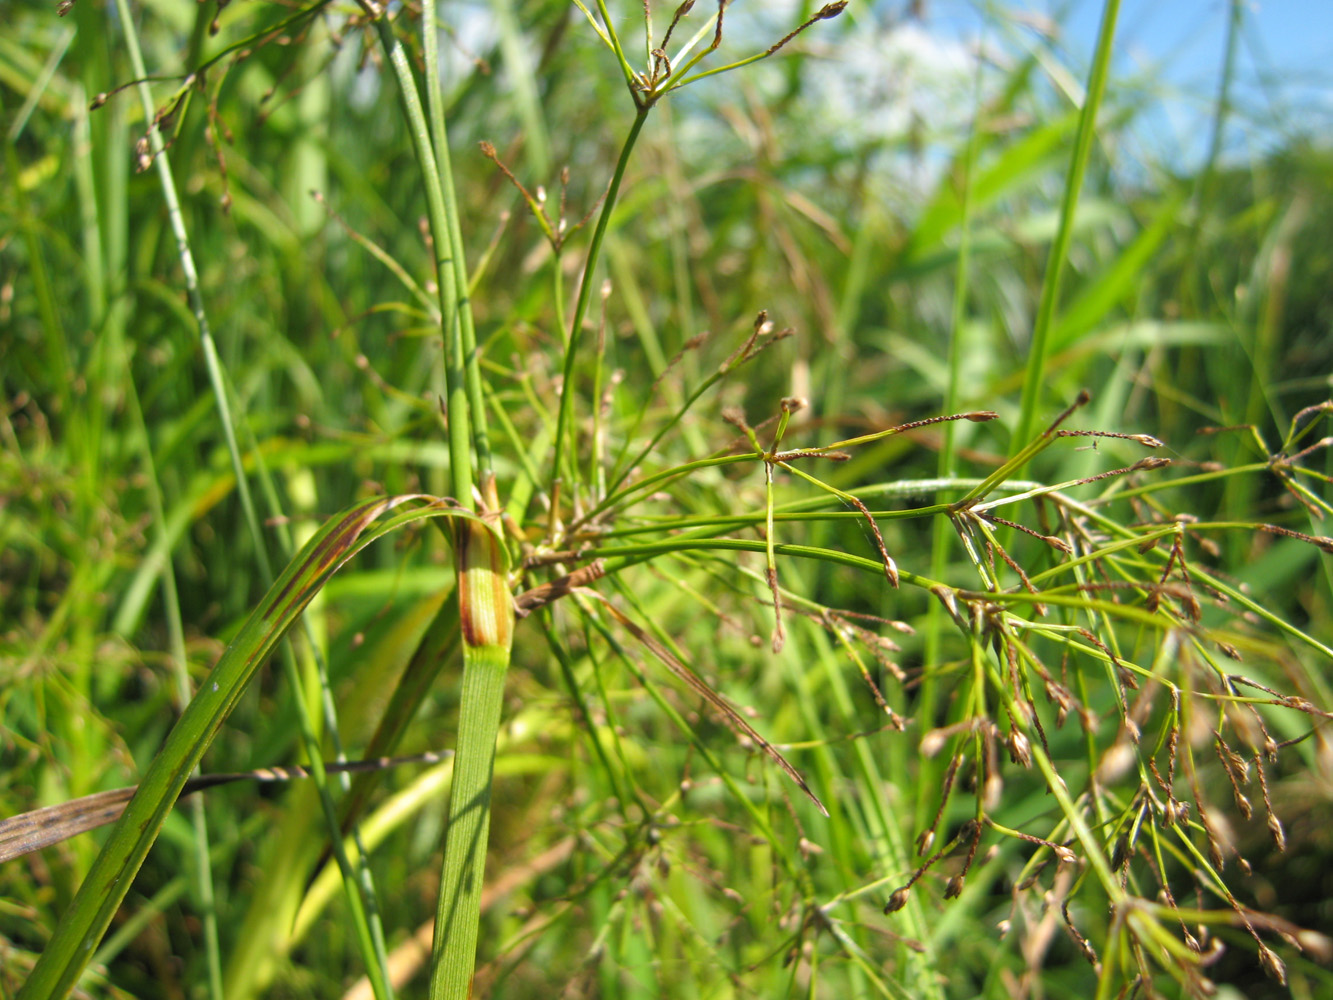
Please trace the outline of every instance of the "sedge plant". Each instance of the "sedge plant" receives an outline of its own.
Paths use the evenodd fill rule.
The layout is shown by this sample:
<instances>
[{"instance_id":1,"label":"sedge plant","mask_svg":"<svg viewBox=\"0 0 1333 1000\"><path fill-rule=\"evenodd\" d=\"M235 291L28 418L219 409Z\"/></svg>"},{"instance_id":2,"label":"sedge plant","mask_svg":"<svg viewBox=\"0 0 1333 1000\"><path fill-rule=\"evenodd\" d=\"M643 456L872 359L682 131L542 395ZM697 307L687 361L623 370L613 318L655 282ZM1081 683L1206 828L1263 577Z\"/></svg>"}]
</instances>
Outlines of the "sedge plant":
<instances>
[{"instance_id":1,"label":"sedge plant","mask_svg":"<svg viewBox=\"0 0 1333 1000\"><path fill-rule=\"evenodd\" d=\"M350 952L371 996L393 997L414 970L428 970L431 996L550 995L552 989L633 997L725 990L773 995L1010 996L1076 989L1100 997L1208 992L1218 955L1239 944L1269 976L1320 983L1325 937L1249 904L1233 878L1253 849L1235 828L1251 818L1284 847L1278 777L1318 769L1330 648L1222 568L1222 546L1268 542L1293 561L1333 551L1315 523L1327 513L1327 403L1296 407L1269 446L1256 404L1205 439L1249 448L1251 461L1170 460L1166 432L1128 426L1111 403L1068 384L1129 292L1141 263L1171 238L1179 196L1164 197L1139 235L1062 304L1066 259L1087 227L1089 163L1106 106L1118 4L1107 3L1083 101L1030 133L1001 138L1047 53L1021 60L973 122L909 238L894 245L872 212L851 241L817 206L776 183L761 98L735 85L753 107L755 161L743 194L722 199L669 158L678 100L747 79L752 64L787 59L797 81L816 35L857 12L841 2L807 10L767 41L735 54L729 5L623 11L575 2L538 61L523 44L514 10L497 19L526 149L486 137L483 182L454 169L482 85L447 83L436 4L401 9L367 2L343 11L321 3L260 16L200 7L175 92L154 103L134 8L117 8L141 118L106 129L105 143L140 134L139 167L154 172L186 309L165 288L97 287L102 257L123 261L128 238L107 203L128 190L113 170L84 181L89 312L107 338L92 370L133 392L131 466L153 482L156 559L181 688L190 678L172 557L192 516L233 492L262 591L160 741L99 854L83 858L58 924L23 960L22 997L62 996L131 944L133 925L103 940L155 843L214 740L228 744L251 699L281 699L314 779L314 808L291 807L247 905L211 898L216 856L234 856L252 827L232 823L218 846L199 817L192 834L193 878L157 889L144 913L164 913L186 892L203 914L211 995L258 995L295 949L315 948L340 884ZM408 211L423 214L414 268L328 209L327 226L399 282L402 298L348 318L335 289L302 268L303 223L264 211L245 140L227 136L226 109L258 63L273 83L305 73L270 122L319 111L319 81L349 50L394 101L409 155L388 174ZM255 360L221 344L200 242L215 239L206 214L184 208L180 165L195 152L214 164L201 183L247 222L291 227L272 252L339 324L340 363L376 386L375 419L405 435L292 446L263 419ZM1024 374L970 388L965 376L973 281L984 263L1006 302L1003 211L1013 211L1049 168L1062 177L1060 213L1038 239L1046 249ZM223 467L177 483L142 410L173 390L138 364L124 311L151 298L195 341ZM609 63L627 124L601 173L563 170L557 203L539 183L553 144L541 84L576 26ZM903 395L923 416L838 405L863 387L853 358L870 349L869 287L910 281L941 302L951 343L941 409L920 392L934 369L890 328L879 332L920 370ZM852 260L824 341L789 326L780 309L802 307L779 289L766 310L723 292L727 242L743 240L750 212L770 227L799 299L831 298L811 232ZM36 325L80 476L96 484L105 451L68 375L74 367L36 222L22 218ZM391 921L412 873L378 867L376 848L415 822L442 841L431 919L407 939ZM382 627L384 580L333 574L378 537L439 557L425 523L444 526L450 569L390 570L388 593L423 588L401 623ZM379 803L380 773L346 761L348 732L371 762L444 728L457 752ZM1215 348L1225 325L1115 328L1122 371L1170 346ZM682 219L713 220L720 251L675 239L656 262L635 241L657 197ZM373 670L341 675L326 635L363 584L375 595L363 617ZM386 226L395 213L369 183L317 142L294 151L305 178L337 176ZM368 455L385 482L369 490L347 475L332 518L315 519L300 466L364 470ZM403 317L410 359L386 380L387 355L346 345L383 312ZM1194 513L1211 484L1256 497L1261 481L1290 501L1273 512ZM489 242L477 237L466 191L512 207ZM51 621L96 620L93 569ZM664 340L665 316L698 312L715 331ZM67 82L5 50L35 96ZM561 832L527 858L509 849L533 828ZM305 363L283 362L295 392L320 396ZM117 620L131 633L145 601L137 583ZM99 684L76 672L67 697L95 702ZM664 164L659 185L639 179L645 146ZM92 97L96 114L128 114L122 94ZM287 745L250 705L261 748ZM189 404L162 449L206 417ZM263 681L268 656L283 657L282 693ZM659 274L675 305L663 308L643 274ZM434 691L456 675L457 704L442 708ZM498 898L522 889L528 904L501 916ZM898 474L928 446L936 469ZM40 714L37 699L14 715L25 733ZM78 7L80 47L97 24ZM34 641L26 662L40 663L51 641Z\"/></svg>"}]
</instances>

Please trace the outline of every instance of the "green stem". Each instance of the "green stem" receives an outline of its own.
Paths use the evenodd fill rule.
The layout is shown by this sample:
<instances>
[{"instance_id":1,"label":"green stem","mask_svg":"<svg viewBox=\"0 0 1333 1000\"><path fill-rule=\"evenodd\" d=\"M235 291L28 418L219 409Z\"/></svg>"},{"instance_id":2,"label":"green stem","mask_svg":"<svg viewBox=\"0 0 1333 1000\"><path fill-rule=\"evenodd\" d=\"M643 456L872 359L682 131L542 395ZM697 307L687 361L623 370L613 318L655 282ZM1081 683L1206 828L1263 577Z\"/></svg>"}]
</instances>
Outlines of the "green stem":
<instances>
[{"instance_id":1,"label":"green stem","mask_svg":"<svg viewBox=\"0 0 1333 1000\"><path fill-rule=\"evenodd\" d=\"M1076 210L1096 129L1097 118L1105 91L1120 0L1106 0L1099 30L1098 42L1080 117L1074 152L1066 175L1058 230L1049 253L1038 313L1029 351L1021 404L1020 418L1012 440L1011 455L1025 447L1032 433L1046 375L1050 331L1053 327L1061 276L1071 242ZM1013 470L1016 476L1022 473L1021 467Z\"/></svg>"},{"instance_id":2,"label":"green stem","mask_svg":"<svg viewBox=\"0 0 1333 1000\"><path fill-rule=\"evenodd\" d=\"M431 225L439 259L439 246L447 245L452 276L451 300L452 310L444 315L449 349L457 352L449 358L446 369L452 376L451 386L463 385L466 396L478 471L484 486L492 480L492 466L474 321L469 292L469 283L443 105L443 89L439 74L438 41L435 0L424 0L422 7L423 51L425 58L425 84L430 131L443 207L443 220L431 214ZM465 505L470 504L471 496L459 494L457 498ZM452 423L456 408L451 394L450 417Z\"/></svg>"},{"instance_id":3,"label":"green stem","mask_svg":"<svg viewBox=\"0 0 1333 1000\"><path fill-rule=\"evenodd\" d=\"M596 4L605 26L605 37L616 56L628 86L633 90L636 81L633 69L624 52L609 11L604 0L597 0Z\"/></svg>"},{"instance_id":4,"label":"green stem","mask_svg":"<svg viewBox=\"0 0 1333 1000\"><path fill-rule=\"evenodd\" d=\"M458 282L453 258L451 229L448 220L448 210L431 134L414 75L403 47L393 32L386 15L376 19L376 29L396 76L415 154L420 165L427 199L428 217L434 244L437 285L446 354L445 380L451 484L454 497L463 505L471 503L473 492L469 404L463 376L463 336L460 321Z\"/></svg>"},{"instance_id":5,"label":"green stem","mask_svg":"<svg viewBox=\"0 0 1333 1000\"><path fill-rule=\"evenodd\" d=\"M624 143L592 237L567 340L552 473L553 479L559 479L565 460L564 452L572 421L574 372L582 324L589 304L594 276L604 238L630 156L652 107L646 105L639 107L629 133ZM549 491L554 496L554 480ZM578 475L571 464L571 475Z\"/></svg>"}]
</instances>

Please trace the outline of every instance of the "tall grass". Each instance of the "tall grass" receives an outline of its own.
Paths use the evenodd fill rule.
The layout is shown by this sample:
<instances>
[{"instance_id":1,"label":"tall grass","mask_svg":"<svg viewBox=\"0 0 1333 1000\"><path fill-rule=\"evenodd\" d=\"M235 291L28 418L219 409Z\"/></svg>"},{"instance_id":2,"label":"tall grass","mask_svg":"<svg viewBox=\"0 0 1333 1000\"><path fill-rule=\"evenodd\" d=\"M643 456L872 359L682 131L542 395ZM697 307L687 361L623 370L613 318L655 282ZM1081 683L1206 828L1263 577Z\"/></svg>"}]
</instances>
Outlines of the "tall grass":
<instances>
[{"instance_id":1,"label":"tall grass","mask_svg":"<svg viewBox=\"0 0 1333 1000\"><path fill-rule=\"evenodd\" d=\"M1312 996L1330 987L1318 881L1327 854L1329 650L1327 383L1309 375L1321 353L1318 220L1328 213L1327 153L1303 148L1235 169L1217 142L1197 177L1124 162L1149 103L1115 61L1115 3L1085 66L999 10L978 27L985 57L902 86L880 63L930 27L843 5L776 10L527 3L458 10L422 7L199 5L188 22L169 4L20 12L23 43L0 40L6 143L3 189L4 511L4 807L9 814L140 782L122 823L0 867L0 980L7 994L260 995L532 995L989 996L1205 994L1214 980L1262 996L1265 976ZM192 774L300 761L317 777L274 794L232 784L171 810ZM323 762L458 746L454 760L349 777ZM1235 112L1227 71L1211 127L1223 136Z\"/></svg>"}]
</instances>

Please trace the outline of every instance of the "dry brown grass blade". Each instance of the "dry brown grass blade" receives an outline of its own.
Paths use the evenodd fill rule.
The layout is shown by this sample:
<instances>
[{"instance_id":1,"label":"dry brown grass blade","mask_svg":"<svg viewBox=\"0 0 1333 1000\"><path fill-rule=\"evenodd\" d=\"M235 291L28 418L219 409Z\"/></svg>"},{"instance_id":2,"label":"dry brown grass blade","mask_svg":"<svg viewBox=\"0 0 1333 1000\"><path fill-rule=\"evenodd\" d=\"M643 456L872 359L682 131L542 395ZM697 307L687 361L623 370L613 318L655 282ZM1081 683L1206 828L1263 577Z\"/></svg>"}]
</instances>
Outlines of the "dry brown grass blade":
<instances>
[{"instance_id":1,"label":"dry brown grass blade","mask_svg":"<svg viewBox=\"0 0 1333 1000\"><path fill-rule=\"evenodd\" d=\"M0 864L117 821L137 789L137 784L96 793L22 813L0 821ZM255 769L248 772L209 774L190 779L180 793L181 797L219 785L246 780L266 782L286 781L310 777L309 772L300 766ZM362 760L327 764L325 770L330 773L375 771L407 763L437 763L451 756L451 752L429 752L410 756Z\"/></svg>"}]
</instances>

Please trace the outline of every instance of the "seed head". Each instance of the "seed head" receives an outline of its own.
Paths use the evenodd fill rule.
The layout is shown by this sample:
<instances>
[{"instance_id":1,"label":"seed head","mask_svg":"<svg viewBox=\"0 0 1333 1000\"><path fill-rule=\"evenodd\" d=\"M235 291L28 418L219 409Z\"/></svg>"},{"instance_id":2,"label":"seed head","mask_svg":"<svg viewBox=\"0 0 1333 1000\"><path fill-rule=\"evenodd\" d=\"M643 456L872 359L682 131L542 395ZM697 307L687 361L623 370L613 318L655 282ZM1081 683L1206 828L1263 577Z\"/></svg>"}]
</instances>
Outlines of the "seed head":
<instances>
[{"instance_id":1,"label":"seed head","mask_svg":"<svg viewBox=\"0 0 1333 1000\"><path fill-rule=\"evenodd\" d=\"M899 911L906 905L910 892L909 887L902 887L892 893L884 908L884 913L887 914Z\"/></svg>"},{"instance_id":2,"label":"seed head","mask_svg":"<svg viewBox=\"0 0 1333 1000\"><path fill-rule=\"evenodd\" d=\"M1011 729L1008 741L1008 747L1011 759L1015 763L1025 768L1030 768L1032 764L1031 744L1027 736L1015 729Z\"/></svg>"},{"instance_id":3,"label":"seed head","mask_svg":"<svg viewBox=\"0 0 1333 1000\"><path fill-rule=\"evenodd\" d=\"M1258 948L1259 958L1264 969L1270 977L1284 985L1286 981L1286 972L1285 965L1272 949L1260 942Z\"/></svg>"}]
</instances>

